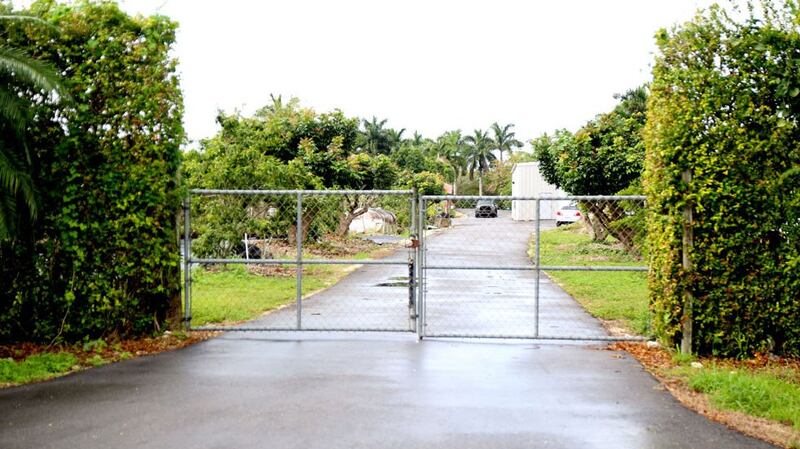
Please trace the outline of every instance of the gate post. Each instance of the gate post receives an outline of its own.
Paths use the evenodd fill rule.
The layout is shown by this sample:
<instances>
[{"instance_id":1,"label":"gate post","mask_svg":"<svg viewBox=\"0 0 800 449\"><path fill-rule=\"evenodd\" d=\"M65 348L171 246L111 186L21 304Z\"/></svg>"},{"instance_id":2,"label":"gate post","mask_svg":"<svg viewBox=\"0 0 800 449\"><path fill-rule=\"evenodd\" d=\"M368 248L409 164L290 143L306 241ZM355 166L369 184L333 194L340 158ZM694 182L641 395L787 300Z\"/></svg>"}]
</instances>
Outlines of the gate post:
<instances>
[{"instance_id":1,"label":"gate post","mask_svg":"<svg viewBox=\"0 0 800 449\"><path fill-rule=\"evenodd\" d=\"M183 204L184 222L184 245L183 249L184 255L184 262L183 266L184 270L184 324L187 331L191 330L191 248L190 207L190 197L191 193L188 192Z\"/></svg>"},{"instance_id":2,"label":"gate post","mask_svg":"<svg viewBox=\"0 0 800 449\"><path fill-rule=\"evenodd\" d=\"M297 194L296 217L296 243L297 247L296 262L296 303L297 321L296 326L297 330L302 330L302 276L303 272L302 259L302 243L303 239L302 216L302 192L298 190Z\"/></svg>"},{"instance_id":3,"label":"gate post","mask_svg":"<svg viewBox=\"0 0 800 449\"><path fill-rule=\"evenodd\" d=\"M421 196L418 197L419 206L417 212L417 221L418 243L416 252L417 258L416 262L417 268L417 332L419 340L422 340L425 334L425 323L426 319L424 287L425 281L425 249L424 247L425 243L424 239L425 231L425 199Z\"/></svg>"},{"instance_id":4,"label":"gate post","mask_svg":"<svg viewBox=\"0 0 800 449\"><path fill-rule=\"evenodd\" d=\"M687 287L684 292L684 302L683 313L681 323L682 338L680 346L680 350L682 354L688 355L692 354L693 332L693 319L692 315L693 299L692 292ZM683 215L684 221L683 225L682 246L682 267L685 273L692 271L692 266L690 255L693 245L693 212L691 204L687 201L684 207ZM687 170L682 173L682 181L689 186L692 181L692 170Z\"/></svg>"},{"instance_id":5,"label":"gate post","mask_svg":"<svg viewBox=\"0 0 800 449\"><path fill-rule=\"evenodd\" d=\"M540 283L540 276L541 272L540 263L540 235L541 231L540 208L540 200L538 197L535 201L535 269L535 282L534 305L534 336L538 338L539 334L539 315Z\"/></svg>"},{"instance_id":6,"label":"gate post","mask_svg":"<svg viewBox=\"0 0 800 449\"><path fill-rule=\"evenodd\" d=\"M410 198L410 237L411 251L409 257L409 315L410 319L409 326L409 330L416 332L417 328L417 322L419 317L418 308L418 303L416 295L417 269L418 228L416 211L417 191L415 187Z\"/></svg>"}]
</instances>

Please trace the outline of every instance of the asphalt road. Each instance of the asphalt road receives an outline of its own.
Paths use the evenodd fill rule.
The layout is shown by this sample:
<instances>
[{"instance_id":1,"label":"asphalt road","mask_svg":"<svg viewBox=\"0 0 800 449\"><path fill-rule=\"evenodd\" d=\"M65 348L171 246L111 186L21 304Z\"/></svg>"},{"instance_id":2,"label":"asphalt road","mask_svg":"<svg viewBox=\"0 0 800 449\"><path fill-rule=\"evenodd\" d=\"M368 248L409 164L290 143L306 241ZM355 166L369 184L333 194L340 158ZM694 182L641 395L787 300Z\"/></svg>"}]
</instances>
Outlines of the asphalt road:
<instances>
[{"instance_id":1,"label":"asphalt road","mask_svg":"<svg viewBox=\"0 0 800 449\"><path fill-rule=\"evenodd\" d=\"M349 448L764 448L773 447L720 426L682 407L631 357L588 344L562 344L516 340L453 340L429 338L419 342L414 334L284 333L233 332L182 350L129 360L34 385L0 390L0 448L315 448L326 449ZM529 273L471 270L469 274L444 270L431 276L428 287L430 333L454 331L524 333L530 331ZM303 323L334 327L344 324L407 326L407 291L402 287L376 286L405 275L402 268L364 267L331 289L304 301ZM430 240L429 262L514 264L524 259L527 225L502 220L477 222L467 216L461 225ZM602 332L600 327L555 286L547 284L540 325L549 332ZM296 310L286 309L261 319L292 323L296 320ZM437 286L449 289L449 294L431 293ZM488 253L482 257L468 254L470 249Z\"/></svg>"}]
</instances>

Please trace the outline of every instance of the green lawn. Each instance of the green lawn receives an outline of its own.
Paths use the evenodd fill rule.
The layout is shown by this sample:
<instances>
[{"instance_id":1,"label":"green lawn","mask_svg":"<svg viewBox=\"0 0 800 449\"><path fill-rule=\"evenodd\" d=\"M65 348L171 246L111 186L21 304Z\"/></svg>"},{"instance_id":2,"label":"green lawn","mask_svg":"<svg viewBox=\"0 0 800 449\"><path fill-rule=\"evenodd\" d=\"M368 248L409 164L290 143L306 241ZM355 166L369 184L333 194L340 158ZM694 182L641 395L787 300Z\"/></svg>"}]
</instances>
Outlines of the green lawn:
<instances>
[{"instance_id":1,"label":"green lawn","mask_svg":"<svg viewBox=\"0 0 800 449\"><path fill-rule=\"evenodd\" d=\"M192 326L199 326L210 324L239 322L252 319L267 311L272 310L293 301L296 296L296 278L294 274L286 276L267 276L250 273L245 266L231 265L224 267L217 267L212 271L198 267L193 270L192 301ZM305 267L303 274L303 295L332 285L345 274L344 266L319 265Z\"/></svg>"},{"instance_id":2,"label":"green lawn","mask_svg":"<svg viewBox=\"0 0 800 449\"><path fill-rule=\"evenodd\" d=\"M650 326L648 306L648 292L646 272L587 272L551 271L546 274L578 301L593 315L604 320L613 320L628 330L640 334L648 334ZM593 242L578 224L542 231L540 255L542 265L601 265L606 266L645 265L628 254L610 237L603 243Z\"/></svg>"},{"instance_id":3,"label":"green lawn","mask_svg":"<svg viewBox=\"0 0 800 449\"><path fill-rule=\"evenodd\" d=\"M47 353L32 355L21 361L15 361L11 359L0 359L0 383L7 383L16 384L27 383L46 379L64 373L71 371L78 362L78 359L72 354L65 352L60 352L56 353Z\"/></svg>"},{"instance_id":4,"label":"green lawn","mask_svg":"<svg viewBox=\"0 0 800 449\"><path fill-rule=\"evenodd\" d=\"M717 408L742 412L747 414L777 421L791 426L800 431L800 394L799 373L787 369L776 371L753 371L720 366L712 366L706 368L698 369L687 367L677 368L674 373L687 379L690 388L708 395L710 402Z\"/></svg>"}]
</instances>

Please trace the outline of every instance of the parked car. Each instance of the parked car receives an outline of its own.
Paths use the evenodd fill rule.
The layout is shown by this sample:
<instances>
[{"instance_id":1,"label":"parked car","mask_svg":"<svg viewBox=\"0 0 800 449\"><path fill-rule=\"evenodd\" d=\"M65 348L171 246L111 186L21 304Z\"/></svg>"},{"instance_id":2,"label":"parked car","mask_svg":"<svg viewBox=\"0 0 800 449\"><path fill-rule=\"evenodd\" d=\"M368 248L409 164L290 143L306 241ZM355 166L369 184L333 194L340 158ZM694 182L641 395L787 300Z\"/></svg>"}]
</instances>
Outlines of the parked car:
<instances>
[{"instance_id":1,"label":"parked car","mask_svg":"<svg viewBox=\"0 0 800 449\"><path fill-rule=\"evenodd\" d=\"M475 211L475 217L478 218L484 217L496 218L498 215L498 210L497 206L493 201L489 200L478 200Z\"/></svg>"},{"instance_id":2,"label":"parked car","mask_svg":"<svg viewBox=\"0 0 800 449\"><path fill-rule=\"evenodd\" d=\"M579 209L576 205L572 204L571 205L565 206L555 212L556 226L573 223L578 221L583 217Z\"/></svg>"}]
</instances>

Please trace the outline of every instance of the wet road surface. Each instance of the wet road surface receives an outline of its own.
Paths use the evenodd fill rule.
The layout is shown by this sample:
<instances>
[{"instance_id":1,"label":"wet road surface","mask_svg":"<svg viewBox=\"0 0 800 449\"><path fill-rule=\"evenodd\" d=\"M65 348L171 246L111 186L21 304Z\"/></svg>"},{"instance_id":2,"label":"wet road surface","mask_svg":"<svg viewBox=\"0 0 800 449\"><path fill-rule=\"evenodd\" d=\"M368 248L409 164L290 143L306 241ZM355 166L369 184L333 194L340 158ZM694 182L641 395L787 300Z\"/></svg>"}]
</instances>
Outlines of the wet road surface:
<instances>
[{"instance_id":1,"label":"wet road surface","mask_svg":"<svg viewBox=\"0 0 800 449\"><path fill-rule=\"evenodd\" d=\"M603 349L601 345L548 342L426 339L420 343L414 334L284 333L233 332L179 351L125 361L35 385L0 390L0 448L321 448L461 448L765 448L772 447L712 422L682 407L631 357ZM527 334L531 331L531 273L479 270L443 270L431 273L428 286L428 333ZM371 266L360 269L334 287L305 301L302 316L305 326L354 326L408 329L407 289L390 285L408 274L404 267ZM501 219L478 221L466 216L456 227L430 239L429 263L474 264L487 262L512 265L526 263L525 249L533 225ZM540 326L543 333L603 334L602 328L558 288L544 281ZM288 308L260 319L258 325L295 325L296 310ZM401 251L392 256L404 260L407 252Z\"/></svg>"},{"instance_id":2,"label":"wet road surface","mask_svg":"<svg viewBox=\"0 0 800 449\"><path fill-rule=\"evenodd\" d=\"M179 351L134 359L35 385L0 390L0 447L6 449L29 448L287 448L307 449L368 448L616 448L765 448L772 447L720 426L682 407L628 356L590 346L499 342L430 340L419 342L410 335L297 334L232 333Z\"/></svg>"}]
</instances>

